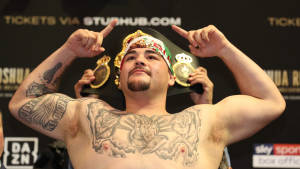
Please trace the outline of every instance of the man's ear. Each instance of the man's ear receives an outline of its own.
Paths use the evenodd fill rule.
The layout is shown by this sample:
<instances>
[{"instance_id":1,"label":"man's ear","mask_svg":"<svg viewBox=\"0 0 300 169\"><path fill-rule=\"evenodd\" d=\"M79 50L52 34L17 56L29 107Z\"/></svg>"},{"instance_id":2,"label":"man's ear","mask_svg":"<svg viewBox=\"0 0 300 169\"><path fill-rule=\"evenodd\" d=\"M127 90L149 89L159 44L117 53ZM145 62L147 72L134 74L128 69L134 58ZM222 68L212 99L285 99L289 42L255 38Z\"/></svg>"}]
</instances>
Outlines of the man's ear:
<instances>
[{"instance_id":1,"label":"man's ear","mask_svg":"<svg viewBox=\"0 0 300 169\"><path fill-rule=\"evenodd\" d=\"M176 77L170 73L169 74L169 80L168 84L169 86L173 86L175 83L175 81Z\"/></svg>"}]
</instances>

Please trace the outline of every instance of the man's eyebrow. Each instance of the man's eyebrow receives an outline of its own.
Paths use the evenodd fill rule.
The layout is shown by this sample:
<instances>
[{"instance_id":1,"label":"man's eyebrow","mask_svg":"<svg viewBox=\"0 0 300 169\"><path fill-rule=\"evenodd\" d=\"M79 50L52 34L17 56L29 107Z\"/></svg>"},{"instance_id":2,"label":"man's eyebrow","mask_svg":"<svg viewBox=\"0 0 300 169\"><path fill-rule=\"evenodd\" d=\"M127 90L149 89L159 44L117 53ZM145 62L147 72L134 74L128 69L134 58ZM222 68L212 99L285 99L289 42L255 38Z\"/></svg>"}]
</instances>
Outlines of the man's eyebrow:
<instances>
[{"instance_id":1,"label":"man's eyebrow","mask_svg":"<svg viewBox=\"0 0 300 169\"><path fill-rule=\"evenodd\" d=\"M138 53L134 50L129 50L126 54L126 55L130 54L134 54Z\"/></svg>"},{"instance_id":2,"label":"man's eyebrow","mask_svg":"<svg viewBox=\"0 0 300 169\"><path fill-rule=\"evenodd\" d=\"M157 52L150 49L148 49L144 51L144 54L154 54L159 55ZM137 54L137 50L136 52L133 48L132 50L130 50L126 53L125 57L126 56L130 54Z\"/></svg>"},{"instance_id":3,"label":"man's eyebrow","mask_svg":"<svg viewBox=\"0 0 300 169\"><path fill-rule=\"evenodd\" d=\"M152 50L147 50L146 49L145 54L156 54L158 53Z\"/></svg>"},{"instance_id":4,"label":"man's eyebrow","mask_svg":"<svg viewBox=\"0 0 300 169\"><path fill-rule=\"evenodd\" d=\"M158 53L152 50L148 49L147 51L146 49L144 53L147 54L156 54ZM130 54L134 54L138 53L134 50L129 50L126 54L126 55Z\"/></svg>"}]
</instances>

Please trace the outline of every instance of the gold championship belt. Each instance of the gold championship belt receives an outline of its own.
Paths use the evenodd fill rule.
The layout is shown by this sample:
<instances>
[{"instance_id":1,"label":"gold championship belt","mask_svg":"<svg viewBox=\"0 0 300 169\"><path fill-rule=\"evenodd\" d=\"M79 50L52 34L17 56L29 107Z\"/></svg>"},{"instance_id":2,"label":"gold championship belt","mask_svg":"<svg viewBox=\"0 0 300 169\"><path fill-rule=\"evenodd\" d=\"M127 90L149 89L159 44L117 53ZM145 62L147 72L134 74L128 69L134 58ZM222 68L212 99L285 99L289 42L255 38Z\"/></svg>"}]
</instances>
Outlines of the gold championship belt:
<instances>
[{"instance_id":1,"label":"gold championship belt","mask_svg":"<svg viewBox=\"0 0 300 169\"><path fill-rule=\"evenodd\" d=\"M104 85L107 80L108 80L110 73L110 66L109 68L108 64L111 59L109 56L105 55L102 58L98 59L96 63L97 63L97 67L95 68L93 72L94 72L95 79L90 85L91 88L98 88Z\"/></svg>"},{"instance_id":2,"label":"gold championship belt","mask_svg":"<svg viewBox=\"0 0 300 169\"><path fill-rule=\"evenodd\" d=\"M199 66L198 59L190 53L182 49L172 42L162 34L152 29L148 28L141 28L135 32L127 33L122 32L125 38L120 39L121 50L114 59L114 63L109 65L109 61L112 59L108 56L104 56L97 61L97 66L94 71L95 80L89 85L84 87L81 92L82 96L90 94L97 94L102 97L108 96L108 98L112 98L113 94L115 98L119 97L120 93L118 92L111 92L119 89L120 81L120 72L122 68L122 60L128 51L135 48L147 48L151 49L163 57L168 66L170 71L176 78L176 82L173 86L168 89L168 96L177 95L194 91L203 91L202 85L197 88L194 87L200 85L196 85L190 86L190 83L188 82L189 74L194 72L195 68ZM110 79L111 70L115 77L111 82ZM110 85L104 85L108 83Z\"/></svg>"},{"instance_id":3,"label":"gold championship belt","mask_svg":"<svg viewBox=\"0 0 300 169\"><path fill-rule=\"evenodd\" d=\"M175 57L177 61L173 66L174 76L176 77L175 81L180 85L185 87L189 87L190 85L189 80L188 82L189 74L190 74L194 72L195 71L194 67L189 63L192 63L192 57L183 53L179 54L178 53Z\"/></svg>"}]
</instances>

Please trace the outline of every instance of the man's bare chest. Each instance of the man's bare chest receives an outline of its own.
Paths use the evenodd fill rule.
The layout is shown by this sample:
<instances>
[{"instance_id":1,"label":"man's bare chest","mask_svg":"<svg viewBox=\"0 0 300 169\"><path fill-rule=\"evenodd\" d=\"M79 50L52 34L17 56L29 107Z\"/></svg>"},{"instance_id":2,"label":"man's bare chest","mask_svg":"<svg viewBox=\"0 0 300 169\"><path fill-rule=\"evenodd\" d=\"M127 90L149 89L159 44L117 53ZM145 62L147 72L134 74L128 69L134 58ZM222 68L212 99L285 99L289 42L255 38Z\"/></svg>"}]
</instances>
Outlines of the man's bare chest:
<instances>
[{"instance_id":1,"label":"man's bare chest","mask_svg":"<svg viewBox=\"0 0 300 169\"><path fill-rule=\"evenodd\" d=\"M192 111L187 111L173 115L157 116L150 116L129 114L123 115L115 114L108 110L104 109L96 109L91 107L94 106L90 104L91 108L88 112L88 118L93 139L92 144L94 151L100 154L104 154L118 158L125 158L129 155L137 154L146 155L154 155L161 159L178 161L180 159L184 166L191 165L197 162L199 155L198 151L200 140L201 121L198 112Z\"/></svg>"}]
</instances>

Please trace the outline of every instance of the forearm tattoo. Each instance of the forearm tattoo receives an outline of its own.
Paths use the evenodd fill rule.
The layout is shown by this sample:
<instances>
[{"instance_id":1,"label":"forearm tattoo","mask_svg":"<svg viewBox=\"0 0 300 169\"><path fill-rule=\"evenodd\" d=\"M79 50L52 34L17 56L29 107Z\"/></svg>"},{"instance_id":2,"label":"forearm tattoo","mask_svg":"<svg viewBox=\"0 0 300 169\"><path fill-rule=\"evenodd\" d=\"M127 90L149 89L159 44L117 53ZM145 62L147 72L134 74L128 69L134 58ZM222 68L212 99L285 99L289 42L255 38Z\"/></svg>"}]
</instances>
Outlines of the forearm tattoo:
<instances>
[{"instance_id":1,"label":"forearm tattoo","mask_svg":"<svg viewBox=\"0 0 300 169\"><path fill-rule=\"evenodd\" d=\"M52 80L54 76L58 69L62 67L62 63L60 61L59 63L55 65L52 69L47 70L43 75L43 79L47 81L46 82L48 85Z\"/></svg>"},{"instance_id":2,"label":"forearm tattoo","mask_svg":"<svg viewBox=\"0 0 300 169\"><path fill-rule=\"evenodd\" d=\"M55 89L51 89L46 85L48 84L52 85L55 88L57 88L58 80L58 78L57 78L53 80L53 78L56 72L62 67L62 63L59 62L52 68L44 72L43 75L41 79L41 83L33 82L29 85L27 90L26 91L26 97L38 97L48 93L54 93L55 91Z\"/></svg>"},{"instance_id":3,"label":"forearm tattoo","mask_svg":"<svg viewBox=\"0 0 300 169\"><path fill-rule=\"evenodd\" d=\"M126 158L128 154L133 153L150 154L154 154L161 159L179 161L185 166L192 166L198 159L198 153L199 136L201 125L201 121L199 115L199 110L195 109L188 109L180 113L174 115L156 116L148 117L144 115L137 115L133 114L121 115L110 110L98 102L93 102L88 105L87 111L87 115L90 125L91 132L93 136L93 140L92 144L95 151L101 154L106 154L113 157Z\"/></svg>"},{"instance_id":4,"label":"forearm tattoo","mask_svg":"<svg viewBox=\"0 0 300 169\"><path fill-rule=\"evenodd\" d=\"M57 127L58 123L62 118L64 114L66 111L67 105L72 99L62 94L55 93L55 94L46 95L33 99L26 103L20 108L18 112L18 116L23 120L30 124L35 124L40 126L44 129L51 131L52 131Z\"/></svg>"}]
</instances>

